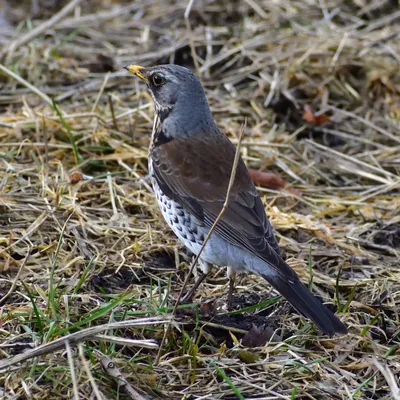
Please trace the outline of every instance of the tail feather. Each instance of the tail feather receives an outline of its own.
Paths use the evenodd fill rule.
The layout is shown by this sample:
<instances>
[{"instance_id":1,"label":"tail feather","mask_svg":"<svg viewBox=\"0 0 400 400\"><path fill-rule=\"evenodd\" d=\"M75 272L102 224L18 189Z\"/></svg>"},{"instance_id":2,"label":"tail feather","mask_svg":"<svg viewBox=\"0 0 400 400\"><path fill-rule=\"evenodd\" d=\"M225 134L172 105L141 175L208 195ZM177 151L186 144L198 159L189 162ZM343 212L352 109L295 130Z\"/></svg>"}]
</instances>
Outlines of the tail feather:
<instances>
[{"instance_id":1,"label":"tail feather","mask_svg":"<svg viewBox=\"0 0 400 400\"><path fill-rule=\"evenodd\" d=\"M326 334L330 336L336 333L345 334L347 330L344 324L323 304L301 283L299 279L290 280L286 280L279 276L262 275L266 280L290 302L301 314L310 319Z\"/></svg>"}]
</instances>

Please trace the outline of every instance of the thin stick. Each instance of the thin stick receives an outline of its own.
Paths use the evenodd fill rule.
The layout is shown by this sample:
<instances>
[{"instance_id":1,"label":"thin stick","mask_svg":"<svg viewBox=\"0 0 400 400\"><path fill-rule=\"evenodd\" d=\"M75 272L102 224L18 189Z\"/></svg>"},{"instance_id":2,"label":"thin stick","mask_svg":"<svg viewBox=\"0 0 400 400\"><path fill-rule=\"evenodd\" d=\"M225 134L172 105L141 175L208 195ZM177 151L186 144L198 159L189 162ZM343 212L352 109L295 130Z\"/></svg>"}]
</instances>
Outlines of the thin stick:
<instances>
[{"instance_id":1,"label":"thin stick","mask_svg":"<svg viewBox=\"0 0 400 400\"><path fill-rule=\"evenodd\" d=\"M176 315L176 311L179 305L181 298L189 279L198 260L216 226L222 217L228 205L230 193L235 179L237 167L240 155L241 144L243 139L244 133L244 129L247 123L247 118L241 128L240 134L237 146L234 160L231 173L230 180L228 186L227 192L223 206L220 212L215 221L211 227L198 253L194 259L189 270L174 306L172 313L173 317ZM168 324L158 351L157 357L155 361L155 365L158 364L161 356L161 352L168 333L169 332L170 324Z\"/></svg>"},{"instance_id":2,"label":"thin stick","mask_svg":"<svg viewBox=\"0 0 400 400\"><path fill-rule=\"evenodd\" d=\"M8 60L12 55L15 49L29 42L33 39L49 29L59 22L59 21L73 10L82 0L73 0L70 2L51 18L24 35L18 39L11 42L7 49L0 56L1 60L6 52Z\"/></svg>"},{"instance_id":3,"label":"thin stick","mask_svg":"<svg viewBox=\"0 0 400 400\"><path fill-rule=\"evenodd\" d=\"M194 40L193 40L191 27L190 20L189 18L192 6L193 6L194 0L189 0L189 2L185 11L184 16L186 26L188 35L189 43L191 50L192 56L194 63L196 71L197 76L200 78L200 70L197 58L196 49L195 50Z\"/></svg>"},{"instance_id":4,"label":"thin stick","mask_svg":"<svg viewBox=\"0 0 400 400\"><path fill-rule=\"evenodd\" d=\"M2 64L0 64L0 70L4 72L9 76L13 78L29 89L40 97L49 104L51 108L53 108L53 104L51 99L44 93L21 77L10 70Z\"/></svg>"},{"instance_id":5,"label":"thin stick","mask_svg":"<svg viewBox=\"0 0 400 400\"><path fill-rule=\"evenodd\" d=\"M94 396L98 400L104 400L104 398L99 389L91 371L88 362L85 357L84 354L84 350L82 344L79 344L78 347L79 351L79 355L81 359L81 362L85 371L89 381L93 390L93 394L92 399Z\"/></svg>"},{"instance_id":6,"label":"thin stick","mask_svg":"<svg viewBox=\"0 0 400 400\"><path fill-rule=\"evenodd\" d=\"M96 109L101 97L108 82L110 76L110 72L107 72L96 98L91 110L91 113L95 114ZM115 116L112 117L115 118Z\"/></svg>"},{"instance_id":7,"label":"thin stick","mask_svg":"<svg viewBox=\"0 0 400 400\"><path fill-rule=\"evenodd\" d=\"M111 175L108 172L107 177L107 181L109 189L111 203L114 217L118 216L118 210L116 206L114 193L112 179Z\"/></svg>"},{"instance_id":8,"label":"thin stick","mask_svg":"<svg viewBox=\"0 0 400 400\"><path fill-rule=\"evenodd\" d=\"M0 249L0 254L7 252L8 250L19 243L25 239L29 237L30 233L31 234L39 228L49 216L48 211L46 210L27 228L22 236L13 243L2 249Z\"/></svg>"},{"instance_id":9,"label":"thin stick","mask_svg":"<svg viewBox=\"0 0 400 400\"><path fill-rule=\"evenodd\" d=\"M387 383L392 395L394 400L400 400L400 390L397 381L397 379L393 373L388 366L383 364L380 362L374 357L373 356L372 363L381 373L385 379Z\"/></svg>"},{"instance_id":10,"label":"thin stick","mask_svg":"<svg viewBox=\"0 0 400 400\"><path fill-rule=\"evenodd\" d=\"M42 114L43 130L43 138L45 147L44 152L44 160L45 170L44 172L47 177L48 169L48 163L49 159L48 152L49 148L48 146L49 138L47 126L45 117Z\"/></svg>"},{"instance_id":11,"label":"thin stick","mask_svg":"<svg viewBox=\"0 0 400 400\"><path fill-rule=\"evenodd\" d=\"M74 359L69 341L66 341L65 344L67 355L68 362L70 369L70 374L72 383L73 391L73 396L74 400L79 400L80 398L78 388L77 379L75 370Z\"/></svg>"},{"instance_id":12,"label":"thin stick","mask_svg":"<svg viewBox=\"0 0 400 400\"><path fill-rule=\"evenodd\" d=\"M6 301L13 292L15 289L18 281L22 271L26 265L29 258L31 254L32 249L30 248L29 247L28 252L19 269L17 274L9 290L6 295L3 296L0 300L0 307L4 305Z\"/></svg>"},{"instance_id":13,"label":"thin stick","mask_svg":"<svg viewBox=\"0 0 400 400\"><path fill-rule=\"evenodd\" d=\"M251 0L245 0L246 3L262 18L267 20L269 17L269 16L255 1Z\"/></svg>"},{"instance_id":14,"label":"thin stick","mask_svg":"<svg viewBox=\"0 0 400 400\"><path fill-rule=\"evenodd\" d=\"M111 113L112 116L113 126L114 124L114 128L117 132L119 130L118 127L115 115L113 102L112 97L109 93L108 95L108 100Z\"/></svg>"},{"instance_id":15,"label":"thin stick","mask_svg":"<svg viewBox=\"0 0 400 400\"><path fill-rule=\"evenodd\" d=\"M308 139L304 140L309 144L325 152L326 153L330 153L340 158L350 161L355 164L360 165L366 169L370 169L374 171L378 172L392 178L398 178L398 176L390 172L391 171L384 170L362 161L352 156L347 155L325 146ZM388 179L383 183L388 184L393 183L393 181Z\"/></svg>"},{"instance_id":16,"label":"thin stick","mask_svg":"<svg viewBox=\"0 0 400 400\"><path fill-rule=\"evenodd\" d=\"M147 397L142 396L127 380L118 368L111 358L106 355L101 353L99 350L95 350L95 354L97 358L99 358L101 364L106 373L114 379L117 383L119 388L127 394L130 399L135 400L147 400Z\"/></svg>"},{"instance_id":17,"label":"thin stick","mask_svg":"<svg viewBox=\"0 0 400 400\"><path fill-rule=\"evenodd\" d=\"M147 318L140 318L133 320L128 320L113 322L101 325L90 327L59 338L51 342L45 343L31 350L16 355L10 358L0 360L0 371L21 362L50 353L65 347L65 342L68 341L72 345L87 339L107 330L116 329L147 326L152 325L164 324L172 320L168 317L149 317Z\"/></svg>"},{"instance_id":18,"label":"thin stick","mask_svg":"<svg viewBox=\"0 0 400 400\"><path fill-rule=\"evenodd\" d=\"M355 119L359 121L373 129L389 138L394 141L398 143L400 143L400 138L392 134L384 129L380 127L368 120L351 112L346 111L342 109L337 108L333 106L329 106L329 109L333 110L336 112L341 113L345 115Z\"/></svg>"}]
</instances>

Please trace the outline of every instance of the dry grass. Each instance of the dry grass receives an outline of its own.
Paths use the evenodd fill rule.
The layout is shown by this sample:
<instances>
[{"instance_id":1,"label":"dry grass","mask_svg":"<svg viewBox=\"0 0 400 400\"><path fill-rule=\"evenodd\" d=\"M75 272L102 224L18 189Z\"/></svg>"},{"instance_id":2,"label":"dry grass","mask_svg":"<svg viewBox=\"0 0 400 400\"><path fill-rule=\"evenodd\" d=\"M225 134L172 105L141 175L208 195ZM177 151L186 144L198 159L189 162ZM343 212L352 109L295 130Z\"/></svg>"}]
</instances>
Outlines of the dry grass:
<instances>
[{"instance_id":1,"label":"dry grass","mask_svg":"<svg viewBox=\"0 0 400 400\"><path fill-rule=\"evenodd\" d=\"M280 1L259 0L233 1L194 1L184 20L186 4L175 2L91 0L85 1L20 0L7 3L0 24L1 61L0 92L0 235L1 255L0 397L6 399L113 399L117 398L254 399L399 399L400 213L400 74L399 12L395 1ZM156 349L153 340L160 344L176 297L185 278L191 258L176 241L162 219L147 181L147 152L154 109L145 87L126 73L121 67L132 62L145 65L174 62L198 69L219 126L234 140L247 117L242 153L250 167L279 172L298 191L259 189L288 260L305 282L312 282L314 292L330 302L350 330L347 336L328 339L282 301L277 302L269 286L260 277L244 276L238 285L236 314L226 312L227 279L223 270L215 270L197 294L194 305L180 307L162 348ZM262 347L245 347L240 341L253 324L273 330ZM326 113L333 122L318 126L306 124L302 117L305 104L321 114Z\"/></svg>"}]
</instances>

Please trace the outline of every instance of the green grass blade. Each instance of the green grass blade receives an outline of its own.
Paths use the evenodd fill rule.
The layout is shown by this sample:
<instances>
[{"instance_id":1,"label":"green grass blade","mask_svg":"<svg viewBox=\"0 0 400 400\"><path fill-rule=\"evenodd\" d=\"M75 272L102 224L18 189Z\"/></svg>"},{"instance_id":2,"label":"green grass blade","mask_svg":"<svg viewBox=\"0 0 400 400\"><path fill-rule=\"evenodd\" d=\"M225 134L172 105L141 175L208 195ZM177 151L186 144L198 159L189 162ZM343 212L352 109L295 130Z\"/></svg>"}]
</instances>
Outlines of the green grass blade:
<instances>
[{"instance_id":1,"label":"green grass blade","mask_svg":"<svg viewBox=\"0 0 400 400\"><path fill-rule=\"evenodd\" d=\"M41 314L42 314L38 308L30 291L27 285L22 281L22 285L24 286L26 293L27 293L32 305L34 313L37 319L38 329L41 337L43 338L44 332L44 327L42 322L42 318Z\"/></svg>"},{"instance_id":2,"label":"green grass blade","mask_svg":"<svg viewBox=\"0 0 400 400\"><path fill-rule=\"evenodd\" d=\"M212 361L212 364L219 374L225 381L229 386L237 397L241 400L246 400L244 396L240 393L239 389L235 386L231 380L226 374L224 370L222 368L218 367L214 361Z\"/></svg>"},{"instance_id":3,"label":"green grass blade","mask_svg":"<svg viewBox=\"0 0 400 400\"><path fill-rule=\"evenodd\" d=\"M86 278L87 277L92 266L93 265L94 257L92 257L83 272L82 275L74 289L74 294L77 294L80 289L82 286Z\"/></svg>"},{"instance_id":4,"label":"green grass blade","mask_svg":"<svg viewBox=\"0 0 400 400\"><path fill-rule=\"evenodd\" d=\"M276 296L269 299L261 302L247 307L241 308L243 309L232 311L225 314L227 315L238 315L255 310L258 310L269 306L276 303L277 302L281 299L281 296Z\"/></svg>"},{"instance_id":5,"label":"green grass blade","mask_svg":"<svg viewBox=\"0 0 400 400\"><path fill-rule=\"evenodd\" d=\"M125 292L118 297L114 299L109 302L102 305L98 308L84 316L81 320L73 324L67 329L65 329L59 332L59 336L71 330L75 330L81 326L86 325L93 321L105 316L112 310L121 304L125 300L133 294L129 292Z\"/></svg>"},{"instance_id":6,"label":"green grass blade","mask_svg":"<svg viewBox=\"0 0 400 400\"><path fill-rule=\"evenodd\" d=\"M76 144L76 141L68 124L63 117L57 106L57 105L53 98L53 106L64 128L66 129L69 136L73 151L75 159L75 162L77 166L83 161L83 159L80 154L78 148Z\"/></svg>"}]
</instances>

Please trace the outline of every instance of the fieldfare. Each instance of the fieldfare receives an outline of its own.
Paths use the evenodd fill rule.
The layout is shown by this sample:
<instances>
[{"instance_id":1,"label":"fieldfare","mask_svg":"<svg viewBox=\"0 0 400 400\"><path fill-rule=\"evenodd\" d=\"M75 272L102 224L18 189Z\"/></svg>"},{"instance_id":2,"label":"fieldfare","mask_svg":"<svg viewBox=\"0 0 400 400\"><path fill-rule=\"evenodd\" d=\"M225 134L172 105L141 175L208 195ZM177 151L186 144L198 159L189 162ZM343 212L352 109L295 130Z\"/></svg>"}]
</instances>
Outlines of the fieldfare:
<instances>
[{"instance_id":1,"label":"fieldfare","mask_svg":"<svg viewBox=\"0 0 400 400\"><path fill-rule=\"evenodd\" d=\"M221 210L225 201L236 150L231 141L218 128L213 118L202 86L198 78L188 69L175 65L164 65L147 68L131 64L126 69L144 81L150 90L155 106L155 117L149 153L149 170L154 191L163 216L175 234L188 249L197 254L206 236ZM205 277L212 265L227 266L230 279L229 302L231 299L235 272L246 271L260 275L288 300L301 314L309 318L326 334L346 333L346 326L303 285L296 274L281 256L278 244L258 193L250 177L245 164L240 157L228 205L199 258L202 274L195 284L191 295Z\"/></svg>"}]
</instances>

